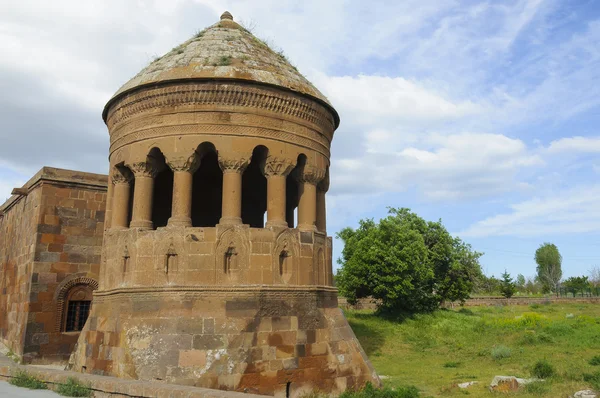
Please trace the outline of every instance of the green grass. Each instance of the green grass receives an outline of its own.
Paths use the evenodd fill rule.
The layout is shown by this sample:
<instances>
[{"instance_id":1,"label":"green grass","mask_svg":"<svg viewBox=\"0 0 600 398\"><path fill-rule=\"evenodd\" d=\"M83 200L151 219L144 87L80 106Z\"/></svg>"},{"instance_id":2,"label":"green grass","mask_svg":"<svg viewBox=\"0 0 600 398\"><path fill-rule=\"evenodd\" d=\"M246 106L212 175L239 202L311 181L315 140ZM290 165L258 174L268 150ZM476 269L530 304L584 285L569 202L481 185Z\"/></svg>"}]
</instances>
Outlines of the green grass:
<instances>
[{"instance_id":1,"label":"green grass","mask_svg":"<svg viewBox=\"0 0 600 398\"><path fill-rule=\"evenodd\" d=\"M24 371L19 371L10 379L9 383L13 385L18 387L22 387L30 389L47 389L47 385L44 382L32 375L31 375Z\"/></svg>"},{"instance_id":2,"label":"green grass","mask_svg":"<svg viewBox=\"0 0 600 398\"><path fill-rule=\"evenodd\" d=\"M468 309L442 310L430 314L400 316L396 319L382 318L369 311L347 311L346 315L354 331L379 374L388 377L382 382L391 389L413 384L420 390L423 397L462 396L466 393L455 386L459 383L476 380L480 383L465 391L472 397L495 397L487 388L495 375L511 375L524 378L551 373L545 382L536 382L513 395L525 397L563 397L583 389L600 388L600 372L594 364L600 361L592 358L600 342L600 306L592 304L561 303L544 305L537 307L521 306L473 307ZM568 319L565 314L574 314Z\"/></svg>"},{"instance_id":3,"label":"green grass","mask_svg":"<svg viewBox=\"0 0 600 398\"><path fill-rule=\"evenodd\" d=\"M92 391L90 387L81 383L79 380L73 377L69 377L66 383L58 385L56 392L61 395L71 397L92 397Z\"/></svg>"}]
</instances>

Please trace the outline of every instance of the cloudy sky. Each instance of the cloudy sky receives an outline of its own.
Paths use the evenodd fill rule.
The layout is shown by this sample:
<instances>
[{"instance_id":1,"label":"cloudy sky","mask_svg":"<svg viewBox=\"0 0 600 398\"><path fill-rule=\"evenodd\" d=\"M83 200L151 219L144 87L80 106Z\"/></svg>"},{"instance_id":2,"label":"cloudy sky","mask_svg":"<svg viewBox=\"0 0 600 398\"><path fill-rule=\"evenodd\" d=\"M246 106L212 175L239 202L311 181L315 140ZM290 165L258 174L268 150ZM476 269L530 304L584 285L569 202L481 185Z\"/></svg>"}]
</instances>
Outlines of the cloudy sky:
<instances>
[{"instance_id":1,"label":"cloudy sky","mask_svg":"<svg viewBox=\"0 0 600 398\"><path fill-rule=\"evenodd\" d=\"M103 173L107 171L108 134L101 118L102 106L120 86L158 55L165 53L201 29L216 22L223 11L228 9L237 21L253 26L256 34L283 49L294 64L331 100L343 120L333 142L331 191L328 196L329 228L331 234L345 226L355 226L359 218L380 218L386 214L386 206L409 207L431 221L441 218L448 228L485 254L481 261L485 272L498 276L503 270L528 276L535 274L534 251L544 241L556 242L563 255L563 268L567 276L585 274L592 265L600 265L600 96L600 5L592 0L504 0L500 1L438 0L367 1L357 0L255 0L251 1L207 0L93 0L18 1L0 0L0 202L44 165ZM336 242L336 256L342 247Z\"/></svg>"}]
</instances>

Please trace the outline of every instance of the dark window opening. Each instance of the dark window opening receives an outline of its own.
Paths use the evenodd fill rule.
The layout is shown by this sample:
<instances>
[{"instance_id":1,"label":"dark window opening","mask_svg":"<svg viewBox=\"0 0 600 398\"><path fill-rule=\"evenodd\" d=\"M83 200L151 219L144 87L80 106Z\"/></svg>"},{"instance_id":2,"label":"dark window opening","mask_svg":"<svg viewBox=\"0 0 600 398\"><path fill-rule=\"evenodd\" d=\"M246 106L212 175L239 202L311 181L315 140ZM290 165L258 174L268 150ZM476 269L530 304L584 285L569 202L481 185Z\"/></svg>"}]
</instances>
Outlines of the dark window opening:
<instances>
[{"instance_id":1,"label":"dark window opening","mask_svg":"<svg viewBox=\"0 0 600 398\"><path fill-rule=\"evenodd\" d=\"M68 303L66 324L65 331L67 332L78 331L82 330L88 317L91 304L91 301L69 301Z\"/></svg>"},{"instance_id":2,"label":"dark window opening","mask_svg":"<svg viewBox=\"0 0 600 398\"><path fill-rule=\"evenodd\" d=\"M294 228L297 224L297 220L295 220L295 210L297 209L299 202L299 194L298 183L296 179L296 174L303 168L306 161L306 156L302 154L298 156L297 164L290 174L286 177L286 219L289 228Z\"/></svg>"},{"instance_id":3,"label":"dark window opening","mask_svg":"<svg viewBox=\"0 0 600 398\"><path fill-rule=\"evenodd\" d=\"M132 220L133 211L135 183L135 179L131 178L129 185L130 190L129 194L128 209L128 213L127 226L129 226Z\"/></svg>"},{"instance_id":4,"label":"dark window opening","mask_svg":"<svg viewBox=\"0 0 600 398\"><path fill-rule=\"evenodd\" d=\"M290 397L291 387L291 382L287 382L286 385L286 398L289 398Z\"/></svg>"},{"instance_id":5,"label":"dark window opening","mask_svg":"<svg viewBox=\"0 0 600 398\"><path fill-rule=\"evenodd\" d=\"M201 159L200 166L193 176L192 205L192 225L195 227L214 227L218 224L222 214L222 200L223 174L219 166L217 153L210 149Z\"/></svg>"},{"instance_id":6,"label":"dark window opening","mask_svg":"<svg viewBox=\"0 0 600 398\"><path fill-rule=\"evenodd\" d=\"M264 228L265 213L267 209L267 181L262 172L262 168L266 159L268 152L267 148L263 146L257 146L253 152L250 164L245 171L242 178L242 222L249 225L254 228Z\"/></svg>"},{"instance_id":7,"label":"dark window opening","mask_svg":"<svg viewBox=\"0 0 600 398\"><path fill-rule=\"evenodd\" d=\"M153 148L148 156L148 161L153 163L155 167L159 170L154 180L153 196L152 201L152 220L155 229L159 227L165 227L171 215L173 194L173 184L174 176L172 171L166 164L165 158L161 151L157 148Z\"/></svg>"}]
</instances>

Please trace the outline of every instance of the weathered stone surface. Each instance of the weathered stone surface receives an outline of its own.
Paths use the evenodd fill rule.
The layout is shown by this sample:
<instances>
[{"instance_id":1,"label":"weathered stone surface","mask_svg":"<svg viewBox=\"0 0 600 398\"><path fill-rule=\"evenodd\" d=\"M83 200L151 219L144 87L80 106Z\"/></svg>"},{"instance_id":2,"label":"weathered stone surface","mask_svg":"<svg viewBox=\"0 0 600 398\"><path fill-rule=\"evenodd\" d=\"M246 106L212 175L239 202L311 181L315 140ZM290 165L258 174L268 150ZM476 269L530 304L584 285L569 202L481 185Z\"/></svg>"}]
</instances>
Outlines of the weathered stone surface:
<instances>
[{"instance_id":1,"label":"weathered stone surface","mask_svg":"<svg viewBox=\"0 0 600 398\"><path fill-rule=\"evenodd\" d=\"M583 390L576 392L573 396L573 398L596 398L597 396L596 392L592 390Z\"/></svg>"},{"instance_id":2,"label":"weathered stone surface","mask_svg":"<svg viewBox=\"0 0 600 398\"><path fill-rule=\"evenodd\" d=\"M527 384L537 381L544 381L537 379L530 379L518 378L514 376L495 376L489 386L490 391L502 392L506 392L517 391L521 387Z\"/></svg>"}]
</instances>

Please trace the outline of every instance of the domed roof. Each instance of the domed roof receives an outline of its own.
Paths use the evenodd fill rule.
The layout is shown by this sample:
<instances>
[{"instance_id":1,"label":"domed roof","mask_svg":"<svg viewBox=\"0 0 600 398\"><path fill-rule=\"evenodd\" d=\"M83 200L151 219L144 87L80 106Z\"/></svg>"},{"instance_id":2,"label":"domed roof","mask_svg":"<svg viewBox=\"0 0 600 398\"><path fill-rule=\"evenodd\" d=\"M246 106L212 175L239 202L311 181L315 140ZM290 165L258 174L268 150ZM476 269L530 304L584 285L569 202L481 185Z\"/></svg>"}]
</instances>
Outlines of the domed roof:
<instances>
[{"instance_id":1,"label":"domed roof","mask_svg":"<svg viewBox=\"0 0 600 398\"><path fill-rule=\"evenodd\" d=\"M244 80L278 86L315 98L326 104L335 113L335 111L325 96L314 86L292 65L281 52L275 52L264 42L253 35L246 29L234 22L230 12L224 12L219 22L209 27L154 61L121 87L106 105L104 115L112 102L123 93L140 86L155 83L186 79L221 79Z\"/></svg>"}]
</instances>

